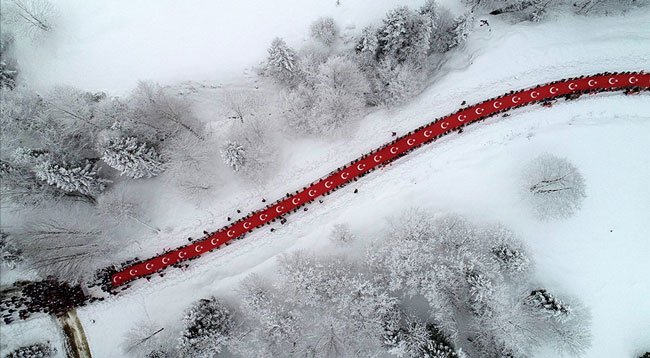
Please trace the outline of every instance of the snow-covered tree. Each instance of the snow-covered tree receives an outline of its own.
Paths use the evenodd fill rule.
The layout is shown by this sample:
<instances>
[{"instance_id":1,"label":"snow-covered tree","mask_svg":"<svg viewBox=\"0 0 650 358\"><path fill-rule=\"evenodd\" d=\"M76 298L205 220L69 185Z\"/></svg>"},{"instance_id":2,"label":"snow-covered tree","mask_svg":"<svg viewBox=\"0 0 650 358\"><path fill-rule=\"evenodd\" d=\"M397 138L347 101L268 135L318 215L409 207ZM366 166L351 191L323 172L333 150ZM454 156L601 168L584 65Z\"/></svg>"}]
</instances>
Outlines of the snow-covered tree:
<instances>
[{"instance_id":1,"label":"snow-covered tree","mask_svg":"<svg viewBox=\"0 0 650 358\"><path fill-rule=\"evenodd\" d=\"M319 71L317 76L316 91L315 115L318 117L313 127L318 128L318 132L328 132L340 127L346 121L351 117L358 115L365 104L365 96L369 91L369 86L367 80L353 61L343 56L335 56L330 59L319 67Z\"/></svg>"},{"instance_id":2,"label":"snow-covered tree","mask_svg":"<svg viewBox=\"0 0 650 358\"><path fill-rule=\"evenodd\" d=\"M12 205L37 206L49 201L56 201L68 196L73 199L86 199L82 194L76 193L69 193L48 184L37 178L35 174L28 168L5 161L0 160L0 196L3 202Z\"/></svg>"},{"instance_id":3,"label":"snow-covered tree","mask_svg":"<svg viewBox=\"0 0 650 358\"><path fill-rule=\"evenodd\" d=\"M333 18L329 17L322 17L314 21L310 26L310 33L312 38L321 43L327 46L331 46L335 42L339 35L340 31L338 26L335 22Z\"/></svg>"},{"instance_id":4,"label":"snow-covered tree","mask_svg":"<svg viewBox=\"0 0 650 358\"><path fill-rule=\"evenodd\" d=\"M466 13L461 15L454 19L452 26L449 29L450 36L448 39L447 49L452 49L461 45L465 42L468 36L472 32L474 25L474 18L472 13Z\"/></svg>"},{"instance_id":5,"label":"snow-covered tree","mask_svg":"<svg viewBox=\"0 0 650 358\"><path fill-rule=\"evenodd\" d=\"M384 60L378 64L371 80L372 86L372 92L369 96L370 103L377 105L382 104L388 106L392 106L400 104L420 93L423 87L426 74L417 68L408 63L397 63L391 60Z\"/></svg>"},{"instance_id":6,"label":"snow-covered tree","mask_svg":"<svg viewBox=\"0 0 650 358\"><path fill-rule=\"evenodd\" d=\"M395 347L391 349L391 353L397 356L439 358L457 358L461 357L453 347L446 337L432 324L425 324L414 317L408 317L404 325L400 330L397 337L397 343Z\"/></svg>"},{"instance_id":7,"label":"snow-covered tree","mask_svg":"<svg viewBox=\"0 0 650 358\"><path fill-rule=\"evenodd\" d=\"M235 325L232 309L222 301L214 297L206 299L201 299L190 308L183 319L184 326L179 343L178 349L183 356L188 356L200 358L208 358L215 357L220 354L227 343Z\"/></svg>"},{"instance_id":8,"label":"snow-covered tree","mask_svg":"<svg viewBox=\"0 0 650 358\"><path fill-rule=\"evenodd\" d=\"M102 160L111 167L119 171L121 175L125 175L134 179L143 178L150 178L157 175L164 170L162 158L155 149L146 143L139 143L135 137L123 137L110 140L104 147L102 151Z\"/></svg>"},{"instance_id":9,"label":"snow-covered tree","mask_svg":"<svg viewBox=\"0 0 650 358\"><path fill-rule=\"evenodd\" d=\"M341 244L348 244L354 241L355 237L350 228L349 224L336 224L333 228L330 234L330 238L334 243Z\"/></svg>"},{"instance_id":10,"label":"snow-covered tree","mask_svg":"<svg viewBox=\"0 0 650 358\"><path fill-rule=\"evenodd\" d=\"M240 170L246 163L246 151L242 145L234 141L228 141L222 146L221 151L221 155L224 162L236 172Z\"/></svg>"},{"instance_id":11,"label":"snow-covered tree","mask_svg":"<svg viewBox=\"0 0 650 358\"><path fill-rule=\"evenodd\" d=\"M87 197L94 198L105 189L106 185L109 181L98 176L98 167L90 162L87 162L79 166L69 165L65 163L54 163L49 160L35 166L35 174L37 178L66 192L71 193L78 193Z\"/></svg>"},{"instance_id":12,"label":"snow-covered tree","mask_svg":"<svg viewBox=\"0 0 650 358\"><path fill-rule=\"evenodd\" d=\"M395 9L388 12L381 27L377 30L377 50L376 55L378 61L388 60L393 61L399 64L406 62L417 68L421 68L426 67L426 57L429 49L430 23L425 17L415 12L404 6Z\"/></svg>"},{"instance_id":13,"label":"snow-covered tree","mask_svg":"<svg viewBox=\"0 0 650 358\"><path fill-rule=\"evenodd\" d=\"M22 253L10 239L8 234L4 232L0 232L0 259L3 265L8 268L13 270L19 262L20 263L23 259Z\"/></svg>"},{"instance_id":14,"label":"snow-covered tree","mask_svg":"<svg viewBox=\"0 0 650 358\"><path fill-rule=\"evenodd\" d=\"M569 217L579 210L586 195L585 180L576 167L566 159L548 154L543 154L532 160L524 167L522 182L522 191L525 198L531 205L536 215L542 219L556 219Z\"/></svg>"},{"instance_id":15,"label":"snow-covered tree","mask_svg":"<svg viewBox=\"0 0 650 358\"><path fill-rule=\"evenodd\" d=\"M649 5L648 1L642 0L580 0L573 3L574 9L575 12L586 15L593 14L620 14L640 7Z\"/></svg>"},{"instance_id":16,"label":"snow-covered tree","mask_svg":"<svg viewBox=\"0 0 650 358\"><path fill-rule=\"evenodd\" d=\"M266 74L278 82L288 86L294 86L299 83L300 73L298 63L299 59L295 51L289 47L283 39L277 37L272 42L268 52L266 67Z\"/></svg>"},{"instance_id":17,"label":"snow-covered tree","mask_svg":"<svg viewBox=\"0 0 650 358\"><path fill-rule=\"evenodd\" d=\"M556 332L562 332L568 335L557 348L562 352L572 354L579 351L578 347L587 347L589 341L584 339L584 325L556 321L548 323L544 315L538 315L530 307L529 300L522 299L520 290L528 285L531 278L530 262L522 245L516 241L510 231L501 226L487 228L473 224L458 216L442 216L434 219L422 211L412 210L394 220L385 240L370 253L368 261L376 277L385 282L393 292L399 292L408 297L423 297L429 305L429 311L436 326L455 347L476 356L526 356L543 344L554 344L558 340Z\"/></svg>"},{"instance_id":18,"label":"snow-covered tree","mask_svg":"<svg viewBox=\"0 0 650 358\"><path fill-rule=\"evenodd\" d=\"M11 33L3 32L0 36L0 88L7 88L13 90L16 86L16 78L17 80L19 70L17 62L13 57L13 47L14 39Z\"/></svg>"},{"instance_id":19,"label":"snow-covered tree","mask_svg":"<svg viewBox=\"0 0 650 358\"><path fill-rule=\"evenodd\" d=\"M56 354L56 350L49 343L39 343L21 347L8 353L4 358L46 358L54 356Z\"/></svg>"}]
</instances>

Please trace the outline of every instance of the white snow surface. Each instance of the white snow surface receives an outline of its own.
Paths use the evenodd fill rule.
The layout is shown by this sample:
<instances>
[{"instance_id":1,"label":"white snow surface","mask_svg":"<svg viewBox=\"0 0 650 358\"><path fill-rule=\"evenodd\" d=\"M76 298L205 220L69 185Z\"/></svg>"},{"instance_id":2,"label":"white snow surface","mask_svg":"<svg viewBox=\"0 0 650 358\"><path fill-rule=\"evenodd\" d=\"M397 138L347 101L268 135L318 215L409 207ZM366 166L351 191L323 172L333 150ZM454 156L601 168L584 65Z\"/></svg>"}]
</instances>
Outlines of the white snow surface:
<instances>
[{"instance_id":1,"label":"white snow surface","mask_svg":"<svg viewBox=\"0 0 650 358\"><path fill-rule=\"evenodd\" d=\"M574 102L560 101L549 109L534 106L513 111L511 117L489 119L420 149L326 198L325 202L288 217L288 223L271 233L265 228L232 245L191 262L187 270L169 270L164 277L138 282L121 296L78 310L95 357L120 357L123 337L135 322L148 317L170 329L177 326L184 309L194 300L211 295L234 296L238 281L251 272L272 272L277 255L298 249L338 253L327 238L336 223L348 222L360 240L348 251L362 259L367 242L381 235L386 218L414 205L436 212L456 212L477 221L500 221L513 228L528 245L535 260L540 284L558 293L579 297L593 312L593 345L586 357L630 357L650 349L650 239L650 112L650 94L626 97L618 93L584 97ZM244 213L261 207L261 196L273 201L391 139L391 130L401 134L457 109L465 99L469 104L519 88L576 75L619 70L650 70L650 21L648 10L620 17L600 18L562 17L536 24L507 25L490 18L491 26L477 28L465 48L458 51L427 90L407 105L374 111L349 128L347 137L318 140L307 138L283 144L285 155L278 175L260 187L244 183L232 184L215 194L214 204L200 211L178 202L176 195L155 188L142 191L158 209L155 221L174 228L162 237L147 240L150 250L136 253L142 258L184 242L186 237L223 226L237 207ZM284 0L248 8L241 2L216 2L211 12L199 6L178 7L178 3L167 2L156 12L149 12L152 2L77 3L61 0L61 4L78 23L78 39L61 38L50 58L43 52L33 56L33 63L23 65L42 86L63 82L88 89L129 90L139 77L167 82L190 79L227 80L240 76L243 69L260 61L272 36L281 35L296 44L315 17L332 14L344 24L364 25L398 3L394 1L342 1L345 12L327 2ZM567 221L537 222L518 195L518 175L527 161L545 151L570 159L586 178L588 196L581 211ZM191 95L203 120L211 120L210 107L216 103L215 88L202 88ZM556 357L553 351L543 351L537 358ZM87 13L97 11L98 18L88 18ZM242 40L241 29L247 29L247 37Z\"/></svg>"}]
</instances>

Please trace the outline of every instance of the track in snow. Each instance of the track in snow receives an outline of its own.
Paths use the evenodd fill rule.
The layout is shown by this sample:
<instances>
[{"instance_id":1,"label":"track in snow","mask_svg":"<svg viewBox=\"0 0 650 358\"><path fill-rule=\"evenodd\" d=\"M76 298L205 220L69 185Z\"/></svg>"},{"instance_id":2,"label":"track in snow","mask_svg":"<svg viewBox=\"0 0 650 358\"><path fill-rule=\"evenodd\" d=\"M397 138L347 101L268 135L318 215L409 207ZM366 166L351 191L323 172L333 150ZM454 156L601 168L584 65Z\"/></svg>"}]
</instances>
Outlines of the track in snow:
<instances>
[{"instance_id":1,"label":"track in snow","mask_svg":"<svg viewBox=\"0 0 650 358\"><path fill-rule=\"evenodd\" d=\"M117 287L135 279L144 277L163 270L168 267L200 256L269 223L276 218L284 216L328 193L351 182L373 170L389 163L417 148L466 125L515 108L542 102L547 102L561 97L602 91L639 90L650 90L650 74L642 72L627 72L623 73L608 73L561 80L532 88L509 93L460 110L452 114L422 126L332 172L325 177L296 192L244 217L230 225L210 234L204 239L123 268L111 276L112 287Z\"/></svg>"}]
</instances>

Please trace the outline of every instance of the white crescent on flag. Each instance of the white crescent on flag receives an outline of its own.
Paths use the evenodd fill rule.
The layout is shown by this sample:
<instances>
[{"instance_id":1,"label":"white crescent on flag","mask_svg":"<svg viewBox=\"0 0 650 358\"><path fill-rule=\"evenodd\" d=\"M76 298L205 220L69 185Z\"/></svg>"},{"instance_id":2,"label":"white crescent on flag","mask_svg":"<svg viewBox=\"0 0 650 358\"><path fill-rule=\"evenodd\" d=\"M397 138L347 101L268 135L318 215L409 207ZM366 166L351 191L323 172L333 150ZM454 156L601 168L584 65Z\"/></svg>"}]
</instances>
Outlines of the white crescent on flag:
<instances>
[{"instance_id":1,"label":"white crescent on flag","mask_svg":"<svg viewBox=\"0 0 650 358\"><path fill-rule=\"evenodd\" d=\"M407 144L411 146L415 143L415 139L411 138L407 140Z\"/></svg>"},{"instance_id":2,"label":"white crescent on flag","mask_svg":"<svg viewBox=\"0 0 650 358\"><path fill-rule=\"evenodd\" d=\"M398 147L393 147L390 149L390 153L392 154L396 154L398 149Z\"/></svg>"}]
</instances>

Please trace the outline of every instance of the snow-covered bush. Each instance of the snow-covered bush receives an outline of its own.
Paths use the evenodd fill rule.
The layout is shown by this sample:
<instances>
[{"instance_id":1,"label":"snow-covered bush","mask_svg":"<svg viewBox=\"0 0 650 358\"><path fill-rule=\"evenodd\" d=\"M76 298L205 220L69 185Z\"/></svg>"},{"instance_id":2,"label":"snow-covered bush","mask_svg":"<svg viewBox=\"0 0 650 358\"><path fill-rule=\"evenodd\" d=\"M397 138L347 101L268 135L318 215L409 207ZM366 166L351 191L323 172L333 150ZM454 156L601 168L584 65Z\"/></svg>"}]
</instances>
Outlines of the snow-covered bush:
<instances>
[{"instance_id":1,"label":"snow-covered bush","mask_svg":"<svg viewBox=\"0 0 650 358\"><path fill-rule=\"evenodd\" d=\"M236 172L240 170L244 166L246 162L246 151L243 146L236 142L232 141L228 141L222 146L221 151L221 155L224 162Z\"/></svg>"},{"instance_id":2,"label":"snow-covered bush","mask_svg":"<svg viewBox=\"0 0 650 358\"><path fill-rule=\"evenodd\" d=\"M52 357L56 353L56 349L50 346L49 342L47 343L39 343L27 346L24 346L12 351L5 356L5 358L45 358Z\"/></svg>"},{"instance_id":3,"label":"snow-covered bush","mask_svg":"<svg viewBox=\"0 0 650 358\"><path fill-rule=\"evenodd\" d=\"M216 298L212 297L207 299L201 299L190 308L183 320L184 326L179 343L178 349L183 356L202 358L217 357L227 343L234 328L235 322L232 309L222 301Z\"/></svg>"},{"instance_id":4,"label":"snow-covered bush","mask_svg":"<svg viewBox=\"0 0 650 358\"><path fill-rule=\"evenodd\" d=\"M298 65L299 60L295 50L287 46L286 42L282 39L278 37L273 40L269 49L268 50L268 55L265 69L265 73L279 83L288 86L294 86L300 82L300 69Z\"/></svg>"},{"instance_id":5,"label":"snow-covered bush","mask_svg":"<svg viewBox=\"0 0 650 358\"><path fill-rule=\"evenodd\" d=\"M523 170L522 187L522 192L526 201L531 205L534 212L540 219L556 219L569 217L579 210L586 195L585 180L576 167L566 159L549 154L543 154L529 162Z\"/></svg>"},{"instance_id":6,"label":"snow-covered bush","mask_svg":"<svg viewBox=\"0 0 650 358\"><path fill-rule=\"evenodd\" d=\"M125 175L133 179L146 178L150 178L157 175L164 170L162 158L155 149L146 143L139 143L135 137L124 137L110 140L103 149L102 154L102 160L111 167L119 171L121 175Z\"/></svg>"},{"instance_id":7,"label":"snow-covered bush","mask_svg":"<svg viewBox=\"0 0 650 358\"><path fill-rule=\"evenodd\" d=\"M338 27L333 18L329 17L322 17L310 24L310 34L313 39L327 46L331 46L336 40L339 35L340 31Z\"/></svg>"}]
</instances>

